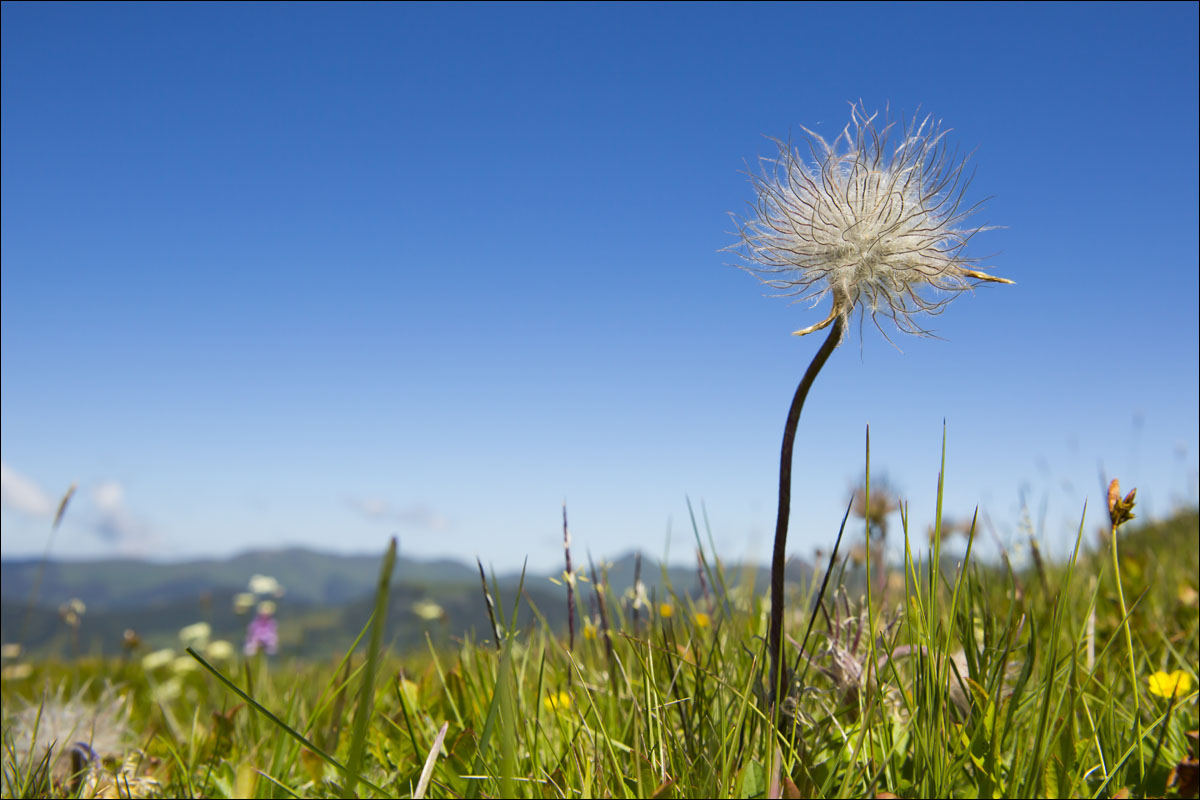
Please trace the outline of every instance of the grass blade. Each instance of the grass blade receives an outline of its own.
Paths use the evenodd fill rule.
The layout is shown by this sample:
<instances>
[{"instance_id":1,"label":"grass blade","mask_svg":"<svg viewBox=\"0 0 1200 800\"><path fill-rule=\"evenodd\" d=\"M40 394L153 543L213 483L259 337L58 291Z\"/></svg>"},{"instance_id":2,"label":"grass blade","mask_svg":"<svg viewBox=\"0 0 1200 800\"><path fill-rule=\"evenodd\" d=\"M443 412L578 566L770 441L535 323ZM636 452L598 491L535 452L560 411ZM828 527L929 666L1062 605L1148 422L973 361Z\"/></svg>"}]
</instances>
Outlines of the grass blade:
<instances>
[{"instance_id":1,"label":"grass blade","mask_svg":"<svg viewBox=\"0 0 1200 800\"><path fill-rule=\"evenodd\" d=\"M396 558L397 540L393 537L384 558L379 580L365 672L362 681L347 765L347 776L346 797L355 797L356 784L359 780L363 757L365 750L366 735L374 705L374 683L380 657L380 646L385 622L390 581Z\"/></svg>"},{"instance_id":2,"label":"grass blade","mask_svg":"<svg viewBox=\"0 0 1200 800\"><path fill-rule=\"evenodd\" d=\"M346 766L309 739L294 729L252 697L210 664L190 646L185 651L205 669L257 711L282 730L302 744L327 763L333 766L344 775L348 775ZM388 795L384 790L365 779L359 779L381 796Z\"/></svg>"},{"instance_id":3,"label":"grass blade","mask_svg":"<svg viewBox=\"0 0 1200 800\"><path fill-rule=\"evenodd\" d=\"M413 795L413 800L421 800L424 796L431 779L437 758L441 750L443 742L448 730L449 721L443 723L436 736L430 751L426 759L416 788Z\"/></svg>"}]
</instances>

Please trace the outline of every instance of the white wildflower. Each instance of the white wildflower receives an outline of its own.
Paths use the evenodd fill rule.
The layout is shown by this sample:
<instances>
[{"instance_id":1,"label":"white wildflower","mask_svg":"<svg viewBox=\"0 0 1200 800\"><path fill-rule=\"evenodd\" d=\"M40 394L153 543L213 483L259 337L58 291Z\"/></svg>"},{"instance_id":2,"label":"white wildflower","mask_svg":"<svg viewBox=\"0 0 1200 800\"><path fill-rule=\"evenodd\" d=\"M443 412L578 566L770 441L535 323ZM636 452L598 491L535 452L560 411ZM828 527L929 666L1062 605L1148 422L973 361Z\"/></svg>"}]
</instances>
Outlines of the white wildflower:
<instances>
[{"instance_id":1,"label":"white wildflower","mask_svg":"<svg viewBox=\"0 0 1200 800\"><path fill-rule=\"evenodd\" d=\"M189 655L183 655L174 659L171 663L171 669L174 674L181 675L189 673L197 670L199 666L197 661Z\"/></svg>"},{"instance_id":2,"label":"white wildflower","mask_svg":"<svg viewBox=\"0 0 1200 800\"><path fill-rule=\"evenodd\" d=\"M210 625L206 622L199 622L186 626L179 631L179 637L184 647L192 647L198 650L203 650L211 637L212 630Z\"/></svg>"},{"instance_id":3,"label":"white wildflower","mask_svg":"<svg viewBox=\"0 0 1200 800\"><path fill-rule=\"evenodd\" d=\"M225 640L216 640L209 643L205 651L206 658L212 661L227 661L232 659L236 652L233 644Z\"/></svg>"},{"instance_id":4,"label":"white wildflower","mask_svg":"<svg viewBox=\"0 0 1200 800\"><path fill-rule=\"evenodd\" d=\"M167 648L148 653L142 660L142 667L147 672L153 672L171 663L175 658L175 652L171 649Z\"/></svg>"},{"instance_id":5,"label":"white wildflower","mask_svg":"<svg viewBox=\"0 0 1200 800\"><path fill-rule=\"evenodd\" d=\"M183 685L179 677L173 677L162 683L152 687L152 694L155 701L161 703L168 703L178 698L181 694L183 689Z\"/></svg>"},{"instance_id":6,"label":"white wildflower","mask_svg":"<svg viewBox=\"0 0 1200 800\"><path fill-rule=\"evenodd\" d=\"M650 603L646 585L643 581L638 580L633 588L627 591L625 595L627 599L632 600L632 608L636 610L650 610Z\"/></svg>"},{"instance_id":7,"label":"white wildflower","mask_svg":"<svg viewBox=\"0 0 1200 800\"><path fill-rule=\"evenodd\" d=\"M29 663L15 663L4 666L0 671L0 680L7 681L20 681L29 678L33 673L33 666Z\"/></svg>"},{"instance_id":8,"label":"white wildflower","mask_svg":"<svg viewBox=\"0 0 1200 800\"><path fill-rule=\"evenodd\" d=\"M433 621L441 619L445 616L445 612L442 606L431 600L423 600L415 602L412 606L412 610L415 615L421 619L428 621Z\"/></svg>"},{"instance_id":9,"label":"white wildflower","mask_svg":"<svg viewBox=\"0 0 1200 800\"><path fill-rule=\"evenodd\" d=\"M249 581L249 590L252 594L267 596L281 596L284 592L283 588L277 580L273 577L259 574L254 574Z\"/></svg>"}]
</instances>

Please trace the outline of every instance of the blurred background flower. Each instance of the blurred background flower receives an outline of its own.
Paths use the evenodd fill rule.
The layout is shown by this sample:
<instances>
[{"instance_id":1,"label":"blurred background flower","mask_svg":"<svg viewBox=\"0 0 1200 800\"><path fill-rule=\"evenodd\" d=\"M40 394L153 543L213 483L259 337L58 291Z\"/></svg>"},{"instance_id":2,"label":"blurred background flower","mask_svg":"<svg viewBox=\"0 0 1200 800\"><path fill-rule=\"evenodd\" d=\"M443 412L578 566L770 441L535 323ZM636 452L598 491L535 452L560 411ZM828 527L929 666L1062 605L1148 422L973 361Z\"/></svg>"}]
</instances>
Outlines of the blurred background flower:
<instances>
[{"instance_id":1,"label":"blurred background flower","mask_svg":"<svg viewBox=\"0 0 1200 800\"><path fill-rule=\"evenodd\" d=\"M255 594L248 592L245 592L236 594L233 601L234 612L240 615L248 612L255 606L257 599Z\"/></svg>"},{"instance_id":2,"label":"blurred background flower","mask_svg":"<svg viewBox=\"0 0 1200 800\"><path fill-rule=\"evenodd\" d=\"M443 619L446 615L444 608L432 600L421 600L413 603L412 608L413 613L421 619L428 621L435 621Z\"/></svg>"},{"instance_id":3,"label":"blurred background flower","mask_svg":"<svg viewBox=\"0 0 1200 800\"><path fill-rule=\"evenodd\" d=\"M175 652L169 648L152 651L142 658L142 667L147 672L153 672L171 663L175 657Z\"/></svg>"},{"instance_id":4,"label":"blurred background flower","mask_svg":"<svg viewBox=\"0 0 1200 800\"><path fill-rule=\"evenodd\" d=\"M225 640L215 640L209 643L205 651L205 656L212 661L227 661L232 659L236 653L233 644Z\"/></svg>"},{"instance_id":5,"label":"blurred background flower","mask_svg":"<svg viewBox=\"0 0 1200 800\"><path fill-rule=\"evenodd\" d=\"M260 606L259 611L248 627L243 650L246 655L252 656L265 650L267 654L274 655L278 648L278 629L275 619L270 611L266 611Z\"/></svg>"},{"instance_id":6,"label":"blurred background flower","mask_svg":"<svg viewBox=\"0 0 1200 800\"><path fill-rule=\"evenodd\" d=\"M206 622L199 622L183 627L179 632L179 637L184 648L191 647L198 651L202 651L206 648L212 633L211 626Z\"/></svg>"},{"instance_id":7,"label":"blurred background flower","mask_svg":"<svg viewBox=\"0 0 1200 800\"><path fill-rule=\"evenodd\" d=\"M284 593L284 589L275 577L258 574L254 574L249 581L249 591L255 595L281 597Z\"/></svg>"},{"instance_id":8,"label":"blurred background flower","mask_svg":"<svg viewBox=\"0 0 1200 800\"><path fill-rule=\"evenodd\" d=\"M566 691L550 692L543 700L543 704L548 711L556 711L560 712L569 710L572 704L572 699L570 694Z\"/></svg>"}]
</instances>

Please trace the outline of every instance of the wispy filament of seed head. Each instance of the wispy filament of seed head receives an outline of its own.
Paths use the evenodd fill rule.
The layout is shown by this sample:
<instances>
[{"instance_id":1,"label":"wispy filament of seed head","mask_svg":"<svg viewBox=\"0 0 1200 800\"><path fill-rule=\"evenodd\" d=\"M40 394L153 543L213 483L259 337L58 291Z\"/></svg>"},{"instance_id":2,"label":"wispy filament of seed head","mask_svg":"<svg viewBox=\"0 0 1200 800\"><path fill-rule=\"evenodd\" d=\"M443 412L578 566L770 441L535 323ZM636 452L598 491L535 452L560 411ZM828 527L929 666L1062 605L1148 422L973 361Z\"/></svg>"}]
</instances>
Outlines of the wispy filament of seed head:
<instances>
[{"instance_id":1,"label":"wispy filament of seed head","mask_svg":"<svg viewBox=\"0 0 1200 800\"><path fill-rule=\"evenodd\" d=\"M741 252L744 268L783 296L817 300L832 294L833 307L826 320L795 333L802 335L828 326L838 315L848 319L859 307L879 325L879 314L891 319L901 331L921 335L929 334L913 318L920 313L938 314L955 294L984 281L1011 283L975 270L976 261L963 253L972 236L989 228L964 224L979 208L963 202L971 177L965 170L967 158L950 149L940 123L929 116L905 124L883 123L881 128L860 106L852 106L851 121L832 143L807 128L809 160L793 145L777 140L778 158L761 158L762 175L750 175L757 194L751 217L739 223L740 242L732 248Z\"/></svg>"}]
</instances>

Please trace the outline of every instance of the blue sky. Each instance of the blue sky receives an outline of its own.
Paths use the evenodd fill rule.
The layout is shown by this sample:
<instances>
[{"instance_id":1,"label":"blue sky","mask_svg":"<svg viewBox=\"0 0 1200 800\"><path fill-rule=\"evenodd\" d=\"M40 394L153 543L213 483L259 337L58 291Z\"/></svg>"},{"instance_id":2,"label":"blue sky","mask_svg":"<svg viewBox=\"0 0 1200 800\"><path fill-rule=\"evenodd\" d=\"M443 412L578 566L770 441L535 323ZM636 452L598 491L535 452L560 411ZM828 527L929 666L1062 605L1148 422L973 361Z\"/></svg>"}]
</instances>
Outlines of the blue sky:
<instances>
[{"instance_id":1,"label":"blue sky","mask_svg":"<svg viewBox=\"0 0 1200 800\"><path fill-rule=\"evenodd\" d=\"M704 504L722 555L767 561L774 522L779 440L791 392L820 341L789 336L828 311L773 298L724 251L753 191L744 171L774 148L766 136L803 138L801 125L834 137L849 120L849 102L940 117L978 168L968 198L989 201L978 221L1006 227L981 235L971 251L1016 286L986 286L957 298L932 324L944 341L853 331L821 374L799 426L791 549L800 555L830 543L864 459L864 432L870 423L873 465L908 499L914 535L933 520L943 427L947 430L946 513L961 518L979 505L1002 542L1021 543L1024 506L1050 547L1064 548L1089 502L1088 532L1102 519L1101 473L1138 488L1144 517L1198 502L1197 5L744 5L109 5L4 3L2 34L2 555L41 554L57 499L73 481L80 487L54 543L54 555L180 558L296 543L338 552L380 552L393 532L408 556L479 556L499 568L560 563L560 503L568 501L575 544L605 558L635 547L688 560L693 548L685 498Z\"/></svg>"}]
</instances>

